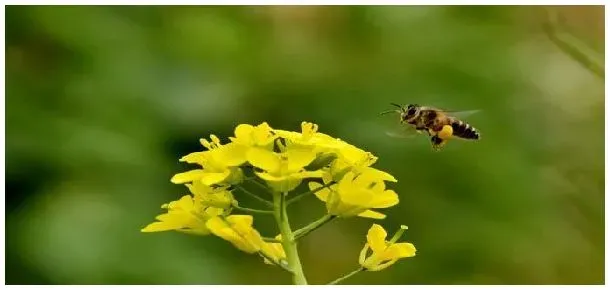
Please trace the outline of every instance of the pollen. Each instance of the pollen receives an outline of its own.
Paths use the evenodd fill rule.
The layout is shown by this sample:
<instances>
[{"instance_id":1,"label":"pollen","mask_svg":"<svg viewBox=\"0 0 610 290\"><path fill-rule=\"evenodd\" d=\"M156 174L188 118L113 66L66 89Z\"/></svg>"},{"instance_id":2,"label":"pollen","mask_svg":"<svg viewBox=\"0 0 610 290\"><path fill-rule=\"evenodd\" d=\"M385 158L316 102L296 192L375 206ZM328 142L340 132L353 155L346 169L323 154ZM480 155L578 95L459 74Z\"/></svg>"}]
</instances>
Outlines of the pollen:
<instances>
[{"instance_id":1,"label":"pollen","mask_svg":"<svg viewBox=\"0 0 610 290\"><path fill-rule=\"evenodd\" d=\"M452 126L448 125L446 125L438 132L437 136L442 139L445 140L450 139L453 134L453 130Z\"/></svg>"}]
</instances>

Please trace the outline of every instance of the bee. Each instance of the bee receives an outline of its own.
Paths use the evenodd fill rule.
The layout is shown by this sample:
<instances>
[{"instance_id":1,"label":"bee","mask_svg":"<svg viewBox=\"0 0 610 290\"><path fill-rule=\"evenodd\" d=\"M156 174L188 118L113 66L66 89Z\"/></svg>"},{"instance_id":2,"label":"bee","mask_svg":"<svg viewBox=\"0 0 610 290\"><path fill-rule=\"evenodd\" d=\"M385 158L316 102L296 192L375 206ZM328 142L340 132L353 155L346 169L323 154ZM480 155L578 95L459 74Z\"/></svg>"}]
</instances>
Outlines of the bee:
<instances>
[{"instance_id":1,"label":"bee","mask_svg":"<svg viewBox=\"0 0 610 290\"><path fill-rule=\"evenodd\" d=\"M426 106L422 106L415 104L403 106L393 103L390 104L395 106L399 109L382 112L381 114L394 113L398 113L400 120L400 124L404 124L408 125L405 129L413 129L419 133L426 133L430 136L430 140L433 150L438 151L443 147L452 136L467 140L480 140L480 132L469 124L457 118L457 116L464 117L479 111L448 111ZM404 131L401 133L388 132L389 135L395 137L405 137L408 131Z\"/></svg>"}]
</instances>

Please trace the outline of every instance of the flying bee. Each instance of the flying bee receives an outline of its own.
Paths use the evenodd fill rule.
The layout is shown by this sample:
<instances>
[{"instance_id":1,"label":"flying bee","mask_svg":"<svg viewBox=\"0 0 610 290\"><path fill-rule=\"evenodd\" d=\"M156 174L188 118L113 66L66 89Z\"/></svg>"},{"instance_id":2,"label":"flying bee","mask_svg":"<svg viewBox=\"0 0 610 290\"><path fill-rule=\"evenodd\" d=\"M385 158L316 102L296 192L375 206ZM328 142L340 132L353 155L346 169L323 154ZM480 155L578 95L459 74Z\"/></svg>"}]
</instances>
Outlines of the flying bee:
<instances>
[{"instance_id":1,"label":"flying bee","mask_svg":"<svg viewBox=\"0 0 610 290\"><path fill-rule=\"evenodd\" d=\"M430 136L430 139L433 150L438 151L444 146L452 136L467 140L479 140L480 136L479 132L469 124L459 119L468 115L478 112L479 111L448 111L426 106L422 106L414 104L403 106L393 103L390 104L397 107L397 109L383 112L380 114L394 113L398 113L400 120L400 124L406 124L407 126L402 126L401 132L388 132L388 135L395 137L407 137L412 132L426 133Z\"/></svg>"}]
</instances>

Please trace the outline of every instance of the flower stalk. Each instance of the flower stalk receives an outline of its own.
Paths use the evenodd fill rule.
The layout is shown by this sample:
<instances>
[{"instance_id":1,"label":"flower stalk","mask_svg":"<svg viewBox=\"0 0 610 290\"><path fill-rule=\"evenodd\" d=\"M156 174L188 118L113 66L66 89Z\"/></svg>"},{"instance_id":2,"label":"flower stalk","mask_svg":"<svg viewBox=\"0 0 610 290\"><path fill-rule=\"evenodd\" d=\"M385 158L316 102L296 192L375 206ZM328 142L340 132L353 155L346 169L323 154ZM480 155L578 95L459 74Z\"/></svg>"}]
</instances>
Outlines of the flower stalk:
<instances>
[{"instance_id":1,"label":"flower stalk","mask_svg":"<svg viewBox=\"0 0 610 290\"><path fill-rule=\"evenodd\" d=\"M337 182L331 181L330 183L326 184L321 187L311 190L296 196L288 200L287 201L287 205L290 205L302 199L303 198L315 193L321 190L331 186L335 184Z\"/></svg>"},{"instance_id":2,"label":"flower stalk","mask_svg":"<svg viewBox=\"0 0 610 290\"><path fill-rule=\"evenodd\" d=\"M274 193L274 216L279 228L282 238L282 245L286 254L286 258L288 263L288 267L291 269L293 276L293 281L295 285L307 285L307 281L303 272L303 271L297 249L296 241L295 239L289 223L286 209L285 194L283 193Z\"/></svg>"},{"instance_id":3,"label":"flower stalk","mask_svg":"<svg viewBox=\"0 0 610 290\"><path fill-rule=\"evenodd\" d=\"M295 237L295 240L298 240L303 237L320 227L333 220L337 217L329 214L328 214L315 221L305 227L295 231L294 233Z\"/></svg>"},{"instance_id":4,"label":"flower stalk","mask_svg":"<svg viewBox=\"0 0 610 290\"><path fill-rule=\"evenodd\" d=\"M232 206L234 209L242 211L247 213L260 214L273 214L274 212L270 210L263 210L250 208L244 207L239 206L234 204Z\"/></svg>"},{"instance_id":5,"label":"flower stalk","mask_svg":"<svg viewBox=\"0 0 610 290\"><path fill-rule=\"evenodd\" d=\"M273 207L273 203L253 193L242 186L238 186L237 188L241 190L241 191L255 199L260 202L264 204L268 207L271 208Z\"/></svg>"},{"instance_id":6,"label":"flower stalk","mask_svg":"<svg viewBox=\"0 0 610 290\"><path fill-rule=\"evenodd\" d=\"M361 267L357 269L335 280L327 284L330 285L335 285L345 280L350 278L355 275L363 271L365 271L365 268Z\"/></svg>"}]
</instances>

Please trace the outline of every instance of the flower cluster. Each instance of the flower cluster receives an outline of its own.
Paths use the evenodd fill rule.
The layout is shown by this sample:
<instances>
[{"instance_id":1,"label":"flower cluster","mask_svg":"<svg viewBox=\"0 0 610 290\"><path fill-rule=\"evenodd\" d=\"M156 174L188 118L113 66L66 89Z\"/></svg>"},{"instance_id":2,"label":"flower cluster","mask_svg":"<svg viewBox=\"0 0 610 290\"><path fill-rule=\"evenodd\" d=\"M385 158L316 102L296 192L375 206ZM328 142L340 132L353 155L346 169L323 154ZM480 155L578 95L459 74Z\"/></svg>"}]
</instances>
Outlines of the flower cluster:
<instances>
[{"instance_id":1,"label":"flower cluster","mask_svg":"<svg viewBox=\"0 0 610 290\"><path fill-rule=\"evenodd\" d=\"M241 124L235 128L234 136L225 144L215 135L199 140L205 149L182 157L180 161L198 165L200 168L176 174L170 179L173 183L186 185L190 193L161 207L168 211L156 217L156 221L143 228L142 232L153 232L173 230L200 235L214 235L231 243L238 249L248 253L256 253L263 257L265 262L282 267L294 275L296 283L305 283L296 248L296 240L334 218L359 217L377 219L384 219L385 215L375 210L395 206L399 201L397 193L386 188L386 182L397 182L391 174L372 167L377 159L374 155L344 141L319 132L316 124L302 122L301 132L296 132L273 129L266 122L258 125ZM369 232L366 245L360 258L361 269L376 271L391 265L400 258L414 256L415 250L412 244L385 242L386 232L376 223ZM313 193L320 201L325 203L328 215L293 233L288 222L287 205ZM278 224L279 233L273 238L265 238L255 229L253 215L234 214L235 210L245 213L273 214ZM248 195L253 197L269 208L265 210L241 207L237 201ZM269 191L273 201L250 192L244 185L249 183L255 184ZM310 189L306 193L296 194L297 188L303 183ZM374 254L366 258L369 247Z\"/></svg>"}]
</instances>

